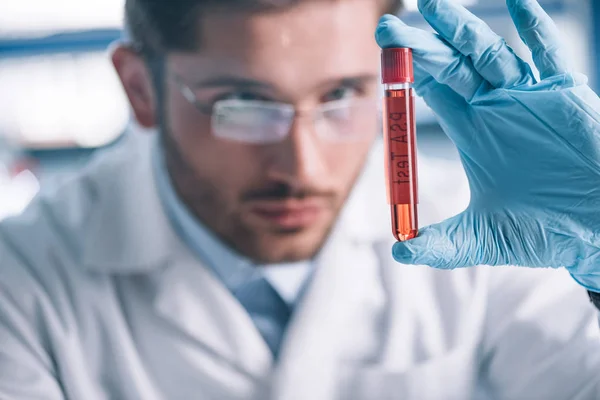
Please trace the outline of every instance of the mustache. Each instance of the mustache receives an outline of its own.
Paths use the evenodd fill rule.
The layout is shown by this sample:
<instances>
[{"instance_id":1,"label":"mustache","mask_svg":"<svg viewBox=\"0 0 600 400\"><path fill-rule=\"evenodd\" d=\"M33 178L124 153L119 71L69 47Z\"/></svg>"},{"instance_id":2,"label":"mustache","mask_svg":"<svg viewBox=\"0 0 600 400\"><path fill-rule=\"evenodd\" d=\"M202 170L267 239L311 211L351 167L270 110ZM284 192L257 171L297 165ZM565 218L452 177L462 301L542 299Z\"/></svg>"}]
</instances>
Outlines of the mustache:
<instances>
[{"instance_id":1,"label":"mustache","mask_svg":"<svg viewBox=\"0 0 600 400\"><path fill-rule=\"evenodd\" d=\"M283 183L275 183L263 188L253 190L249 191L242 195L242 201L270 201L299 200L318 197L327 198L332 200L336 197L333 191L321 189L313 187L296 187Z\"/></svg>"}]
</instances>

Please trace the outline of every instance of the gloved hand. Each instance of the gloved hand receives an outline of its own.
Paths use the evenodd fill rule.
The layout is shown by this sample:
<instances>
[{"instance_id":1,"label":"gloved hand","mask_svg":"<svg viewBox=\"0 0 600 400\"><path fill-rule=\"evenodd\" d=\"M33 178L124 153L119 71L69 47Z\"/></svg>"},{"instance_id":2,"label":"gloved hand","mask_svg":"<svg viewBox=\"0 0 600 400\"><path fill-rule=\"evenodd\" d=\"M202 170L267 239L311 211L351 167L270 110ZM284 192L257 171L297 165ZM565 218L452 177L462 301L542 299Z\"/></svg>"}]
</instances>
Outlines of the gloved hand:
<instances>
[{"instance_id":1,"label":"gloved hand","mask_svg":"<svg viewBox=\"0 0 600 400\"><path fill-rule=\"evenodd\" d=\"M587 85L586 77L572 71L562 50L557 27L535 0L507 0L508 8L522 39L532 52L541 80L536 79L528 64L515 55L511 48L485 24L462 7L447 0L419 0L420 11L437 33L431 33L408 26L393 16L383 16L375 36L381 47L411 47L414 53L416 90L436 114L443 129L457 147L470 185L471 199L468 208L462 213L441 223L424 228L416 239L394 245L393 254L398 262L448 269L478 265L513 265L537 267L566 267L580 284L592 291L600 291L600 99Z\"/></svg>"}]
</instances>

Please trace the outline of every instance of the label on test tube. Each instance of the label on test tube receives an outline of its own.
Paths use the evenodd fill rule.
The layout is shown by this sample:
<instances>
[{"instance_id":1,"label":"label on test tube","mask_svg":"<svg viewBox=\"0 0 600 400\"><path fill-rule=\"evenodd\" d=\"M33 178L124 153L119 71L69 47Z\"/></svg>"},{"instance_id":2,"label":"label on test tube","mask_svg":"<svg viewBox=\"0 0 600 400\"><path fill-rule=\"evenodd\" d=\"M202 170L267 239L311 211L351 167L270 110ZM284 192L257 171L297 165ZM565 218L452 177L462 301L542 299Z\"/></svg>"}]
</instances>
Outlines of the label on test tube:
<instances>
[{"instance_id":1,"label":"label on test tube","mask_svg":"<svg viewBox=\"0 0 600 400\"><path fill-rule=\"evenodd\" d=\"M390 204L409 204L418 203L418 192L416 174L416 150L415 146L416 140L416 122L414 118L415 109L413 88L396 90L387 90L384 102L386 141L386 168L389 181L388 188L388 197Z\"/></svg>"}]
</instances>

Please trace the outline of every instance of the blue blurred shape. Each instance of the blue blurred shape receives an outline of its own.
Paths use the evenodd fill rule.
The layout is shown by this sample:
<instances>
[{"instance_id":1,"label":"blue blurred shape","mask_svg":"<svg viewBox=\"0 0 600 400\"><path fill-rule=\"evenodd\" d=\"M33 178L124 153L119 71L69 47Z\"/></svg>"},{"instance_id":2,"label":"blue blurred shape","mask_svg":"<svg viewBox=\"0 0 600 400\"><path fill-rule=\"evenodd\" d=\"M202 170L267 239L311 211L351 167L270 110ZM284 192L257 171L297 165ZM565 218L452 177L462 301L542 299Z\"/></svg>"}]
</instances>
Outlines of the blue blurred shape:
<instances>
[{"instance_id":1,"label":"blue blurred shape","mask_svg":"<svg viewBox=\"0 0 600 400\"><path fill-rule=\"evenodd\" d=\"M37 38L28 38L0 39L0 58L11 57L22 57L32 55L59 53L69 53L88 52L107 48L110 43L120 38L122 34L121 29L95 29L83 31L61 33Z\"/></svg>"}]
</instances>

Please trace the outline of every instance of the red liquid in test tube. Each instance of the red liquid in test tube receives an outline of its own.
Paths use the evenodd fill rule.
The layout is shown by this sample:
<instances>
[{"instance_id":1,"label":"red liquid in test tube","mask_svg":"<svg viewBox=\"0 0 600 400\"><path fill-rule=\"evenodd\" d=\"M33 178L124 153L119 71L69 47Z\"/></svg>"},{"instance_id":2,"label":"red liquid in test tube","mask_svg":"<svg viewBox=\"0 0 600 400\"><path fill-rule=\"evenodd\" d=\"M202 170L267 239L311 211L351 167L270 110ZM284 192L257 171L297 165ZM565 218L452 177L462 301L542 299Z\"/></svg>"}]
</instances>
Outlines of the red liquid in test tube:
<instances>
[{"instance_id":1,"label":"red liquid in test tube","mask_svg":"<svg viewBox=\"0 0 600 400\"><path fill-rule=\"evenodd\" d=\"M385 92L383 108L383 114L385 165L388 201L391 208L392 231L395 238L399 241L409 240L417 236L418 230L417 206L418 201L416 136L414 90L411 86L414 82L412 50L408 48L392 48L382 50L382 78Z\"/></svg>"}]
</instances>

